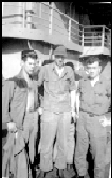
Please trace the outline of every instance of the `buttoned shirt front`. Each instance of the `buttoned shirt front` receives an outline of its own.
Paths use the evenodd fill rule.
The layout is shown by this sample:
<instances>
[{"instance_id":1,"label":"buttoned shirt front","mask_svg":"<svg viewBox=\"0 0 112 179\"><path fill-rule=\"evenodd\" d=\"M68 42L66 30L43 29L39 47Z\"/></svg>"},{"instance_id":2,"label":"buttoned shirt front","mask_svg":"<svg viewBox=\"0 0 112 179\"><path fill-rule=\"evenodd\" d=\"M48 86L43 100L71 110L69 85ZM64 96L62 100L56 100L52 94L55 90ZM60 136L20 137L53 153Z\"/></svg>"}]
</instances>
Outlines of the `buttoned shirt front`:
<instances>
[{"instance_id":1,"label":"buttoned shirt front","mask_svg":"<svg viewBox=\"0 0 112 179\"><path fill-rule=\"evenodd\" d=\"M91 83L89 78L88 77L81 79L79 83L80 95L80 108L84 111L90 112L97 115L102 115L108 112L109 107L110 105L111 99L111 81L109 80L107 80L107 78L101 74L99 79L100 80L95 83L94 87L91 86Z\"/></svg>"},{"instance_id":2,"label":"buttoned shirt front","mask_svg":"<svg viewBox=\"0 0 112 179\"><path fill-rule=\"evenodd\" d=\"M61 76L58 75L55 69L55 64L53 63L50 64L43 67L42 68L39 75L39 82L38 80L39 85L41 85L43 80L44 84L44 100L43 105L44 109L51 111L58 112L62 112L69 111L71 110L71 106L70 91L75 90L75 79L73 71L71 67L67 66L64 67L64 71L62 72Z\"/></svg>"}]
</instances>

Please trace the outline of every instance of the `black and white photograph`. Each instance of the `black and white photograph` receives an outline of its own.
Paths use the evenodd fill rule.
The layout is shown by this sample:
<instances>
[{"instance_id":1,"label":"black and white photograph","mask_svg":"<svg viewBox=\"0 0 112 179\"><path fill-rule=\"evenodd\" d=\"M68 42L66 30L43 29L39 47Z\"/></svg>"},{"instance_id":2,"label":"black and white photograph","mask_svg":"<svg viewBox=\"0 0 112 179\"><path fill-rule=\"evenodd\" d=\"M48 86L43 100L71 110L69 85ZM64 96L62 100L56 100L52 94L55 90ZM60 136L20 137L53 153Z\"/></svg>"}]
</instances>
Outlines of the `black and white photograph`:
<instances>
[{"instance_id":1,"label":"black and white photograph","mask_svg":"<svg viewBox=\"0 0 112 179\"><path fill-rule=\"evenodd\" d=\"M2 2L2 174L1 178L111 178L111 2L99 2L75 1L73 2Z\"/></svg>"}]
</instances>

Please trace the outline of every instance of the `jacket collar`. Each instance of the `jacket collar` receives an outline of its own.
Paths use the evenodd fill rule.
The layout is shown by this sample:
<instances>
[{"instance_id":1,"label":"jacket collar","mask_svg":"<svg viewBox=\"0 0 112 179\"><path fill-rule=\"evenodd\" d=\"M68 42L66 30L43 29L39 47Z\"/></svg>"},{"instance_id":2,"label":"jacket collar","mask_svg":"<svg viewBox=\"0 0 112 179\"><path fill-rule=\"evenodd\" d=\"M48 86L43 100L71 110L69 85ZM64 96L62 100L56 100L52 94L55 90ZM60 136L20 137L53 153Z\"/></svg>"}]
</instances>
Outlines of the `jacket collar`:
<instances>
[{"instance_id":1,"label":"jacket collar","mask_svg":"<svg viewBox=\"0 0 112 179\"><path fill-rule=\"evenodd\" d=\"M16 75L17 81L17 83L20 88L24 88L28 87L28 85L24 78L22 70L21 70L17 76Z\"/></svg>"},{"instance_id":2,"label":"jacket collar","mask_svg":"<svg viewBox=\"0 0 112 179\"><path fill-rule=\"evenodd\" d=\"M61 78L68 74L67 66L64 66L64 69L60 77ZM53 61L52 66L52 70L58 77L58 75L55 69L55 63Z\"/></svg>"}]
</instances>

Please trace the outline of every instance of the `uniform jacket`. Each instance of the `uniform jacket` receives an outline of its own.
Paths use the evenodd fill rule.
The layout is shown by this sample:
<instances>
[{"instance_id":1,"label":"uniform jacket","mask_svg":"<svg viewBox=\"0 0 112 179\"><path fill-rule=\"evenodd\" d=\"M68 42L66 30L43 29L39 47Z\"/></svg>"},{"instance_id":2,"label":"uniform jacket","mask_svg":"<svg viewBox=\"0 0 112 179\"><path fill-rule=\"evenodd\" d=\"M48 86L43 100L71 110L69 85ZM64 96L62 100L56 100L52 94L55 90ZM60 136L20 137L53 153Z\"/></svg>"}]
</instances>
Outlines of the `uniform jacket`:
<instances>
[{"instance_id":1,"label":"uniform jacket","mask_svg":"<svg viewBox=\"0 0 112 179\"><path fill-rule=\"evenodd\" d=\"M7 80L6 80L4 85L2 89L2 123L10 122L11 121L15 122L18 128L22 128L23 121L25 114L26 105L28 96L28 85L24 79L23 77L22 70L17 76L10 78ZM35 110L37 109L38 105L38 90L37 81L35 80L33 80L33 86L35 93Z\"/></svg>"}]
</instances>

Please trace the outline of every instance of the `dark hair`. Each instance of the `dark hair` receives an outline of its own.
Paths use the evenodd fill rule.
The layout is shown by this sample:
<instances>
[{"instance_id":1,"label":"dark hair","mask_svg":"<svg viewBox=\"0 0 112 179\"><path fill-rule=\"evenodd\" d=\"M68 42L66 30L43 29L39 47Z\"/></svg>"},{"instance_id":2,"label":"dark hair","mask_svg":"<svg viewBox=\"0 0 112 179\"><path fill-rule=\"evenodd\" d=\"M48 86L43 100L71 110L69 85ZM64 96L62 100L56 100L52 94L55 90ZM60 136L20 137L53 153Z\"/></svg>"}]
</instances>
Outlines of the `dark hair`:
<instances>
[{"instance_id":1,"label":"dark hair","mask_svg":"<svg viewBox=\"0 0 112 179\"><path fill-rule=\"evenodd\" d=\"M67 62L66 61L65 66L70 66L74 72L74 66L72 62L70 61L71 62Z\"/></svg>"},{"instance_id":2,"label":"dark hair","mask_svg":"<svg viewBox=\"0 0 112 179\"><path fill-rule=\"evenodd\" d=\"M26 61L28 57L35 59L38 59L38 55L37 55L36 51L32 50L23 50L21 54L21 59L24 61Z\"/></svg>"},{"instance_id":3,"label":"dark hair","mask_svg":"<svg viewBox=\"0 0 112 179\"><path fill-rule=\"evenodd\" d=\"M99 62L99 65L101 65L101 61L102 62L100 58L96 56L91 56L87 58L86 62L87 66L89 64L91 64L97 61Z\"/></svg>"}]
</instances>

